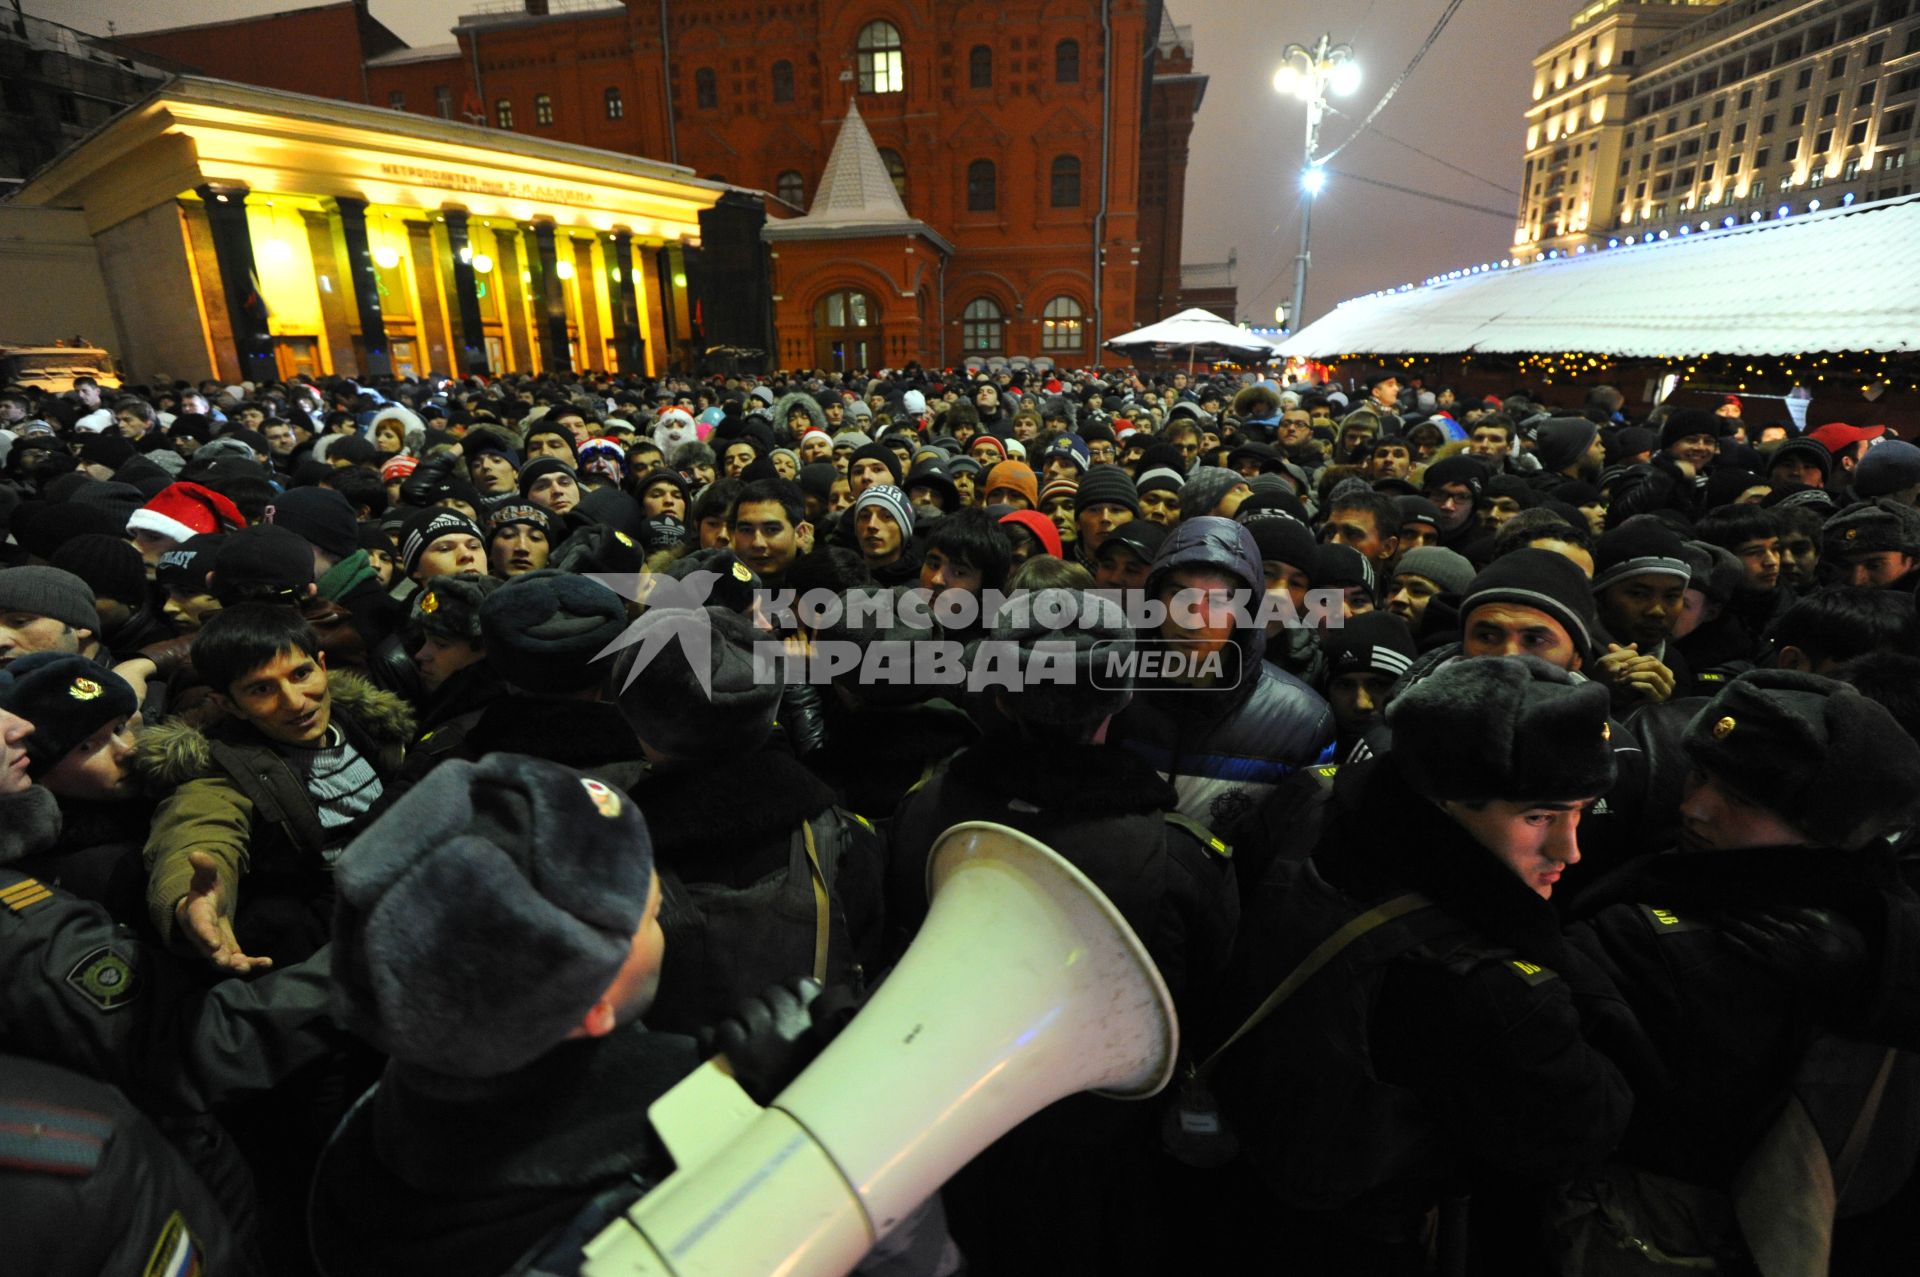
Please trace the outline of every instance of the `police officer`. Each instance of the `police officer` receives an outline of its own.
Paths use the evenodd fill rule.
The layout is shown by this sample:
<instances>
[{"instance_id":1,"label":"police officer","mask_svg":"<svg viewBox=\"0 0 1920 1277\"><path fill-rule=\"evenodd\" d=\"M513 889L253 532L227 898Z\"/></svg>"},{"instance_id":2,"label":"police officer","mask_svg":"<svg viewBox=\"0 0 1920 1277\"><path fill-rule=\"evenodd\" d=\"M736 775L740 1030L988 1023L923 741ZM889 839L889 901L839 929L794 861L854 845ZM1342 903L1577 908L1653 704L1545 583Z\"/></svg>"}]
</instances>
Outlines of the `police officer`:
<instances>
[{"instance_id":1,"label":"police officer","mask_svg":"<svg viewBox=\"0 0 1920 1277\"><path fill-rule=\"evenodd\" d=\"M1535 1190L1594 1165L1614 1147L1631 1101L1619 1069L1583 1039L1582 1022L1615 1001L1565 949L1549 899L1562 875L1577 868L1580 815L1615 780L1606 691L1529 657L1457 659L1401 693L1386 709L1393 747L1367 774L1362 802L1339 814L1309 861L1277 863L1249 906L1230 987L1228 1030L1248 1016L1323 940L1391 900L1420 908L1365 932L1221 1055L1216 1076L1220 1102L1267 1190L1257 1218L1239 1226L1271 1231L1270 1243L1305 1270L1379 1274L1420 1271L1431 1241L1428 1221L1440 1201L1478 1190L1487 1204L1524 1215ZM1475 1226L1476 1243L1490 1253L1512 1233ZM1540 1271L1509 1254L1493 1263L1501 1271Z\"/></svg>"}]
</instances>

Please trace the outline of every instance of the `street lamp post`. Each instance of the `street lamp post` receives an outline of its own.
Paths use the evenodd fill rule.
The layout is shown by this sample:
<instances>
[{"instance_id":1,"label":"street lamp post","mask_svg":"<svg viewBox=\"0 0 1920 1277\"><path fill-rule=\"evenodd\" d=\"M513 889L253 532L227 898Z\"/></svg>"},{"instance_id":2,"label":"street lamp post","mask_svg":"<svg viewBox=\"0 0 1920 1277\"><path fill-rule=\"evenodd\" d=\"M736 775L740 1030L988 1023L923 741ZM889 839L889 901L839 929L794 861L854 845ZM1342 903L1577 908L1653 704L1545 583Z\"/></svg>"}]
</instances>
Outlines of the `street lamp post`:
<instances>
[{"instance_id":1,"label":"street lamp post","mask_svg":"<svg viewBox=\"0 0 1920 1277\"><path fill-rule=\"evenodd\" d=\"M1292 43L1284 51L1282 64L1273 77L1275 91L1299 98L1306 106L1305 162L1300 183L1304 197L1290 321L1297 332L1303 320L1304 295L1308 268L1312 206L1326 183L1326 172L1316 161L1317 134L1325 110L1327 93L1345 96L1358 89L1361 71L1351 46L1332 44L1330 35L1323 35L1314 48Z\"/></svg>"}]
</instances>

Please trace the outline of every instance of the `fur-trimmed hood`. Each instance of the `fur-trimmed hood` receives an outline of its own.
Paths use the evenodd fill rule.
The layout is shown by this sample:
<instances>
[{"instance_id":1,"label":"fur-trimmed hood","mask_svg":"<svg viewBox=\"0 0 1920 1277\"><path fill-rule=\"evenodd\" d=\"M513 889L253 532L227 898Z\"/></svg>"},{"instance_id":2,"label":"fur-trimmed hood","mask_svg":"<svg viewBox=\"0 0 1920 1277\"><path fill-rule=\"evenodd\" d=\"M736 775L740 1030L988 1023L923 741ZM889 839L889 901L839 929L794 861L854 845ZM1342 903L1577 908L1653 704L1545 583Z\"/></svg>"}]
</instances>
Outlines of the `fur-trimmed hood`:
<instances>
[{"instance_id":1,"label":"fur-trimmed hood","mask_svg":"<svg viewBox=\"0 0 1920 1277\"><path fill-rule=\"evenodd\" d=\"M220 771L212 756L212 740L206 731L181 719L171 719L144 730L138 738L135 767L149 783L168 789ZM402 748L413 739L416 729L413 709L399 696L379 689L362 676L336 671L329 674L333 713L345 715L381 749Z\"/></svg>"},{"instance_id":2,"label":"fur-trimmed hood","mask_svg":"<svg viewBox=\"0 0 1920 1277\"><path fill-rule=\"evenodd\" d=\"M785 427L794 406L798 405L805 408L814 428L826 429L826 420L819 402L811 395L796 392L782 396L772 406L773 425L776 431Z\"/></svg>"}]
</instances>

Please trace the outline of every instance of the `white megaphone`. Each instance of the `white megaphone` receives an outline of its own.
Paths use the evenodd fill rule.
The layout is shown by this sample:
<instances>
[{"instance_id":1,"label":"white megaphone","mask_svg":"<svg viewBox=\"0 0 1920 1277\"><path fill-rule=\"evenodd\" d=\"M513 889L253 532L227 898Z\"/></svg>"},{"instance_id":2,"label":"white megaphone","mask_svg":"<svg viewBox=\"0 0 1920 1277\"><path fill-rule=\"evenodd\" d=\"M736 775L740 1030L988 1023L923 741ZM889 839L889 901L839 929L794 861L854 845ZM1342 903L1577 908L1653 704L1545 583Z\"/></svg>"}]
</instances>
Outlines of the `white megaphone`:
<instances>
[{"instance_id":1,"label":"white megaphone","mask_svg":"<svg viewBox=\"0 0 1920 1277\"><path fill-rule=\"evenodd\" d=\"M1085 876L1049 848L1008 827L977 821L956 826L938 838L929 860L930 913L909 950L855 1019L766 1109L755 1104L717 1061L709 1062L650 1107L649 1117L680 1168L585 1246L587 1277L808 1277L843 1274L969 1160L1027 1117L1057 1100L1086 1089L1122 1099L1144 1099L1165 1087L1175 1067L1179 1032L1171 998L1152 960L1114 906Z\"/></svg>"}]
</instances>

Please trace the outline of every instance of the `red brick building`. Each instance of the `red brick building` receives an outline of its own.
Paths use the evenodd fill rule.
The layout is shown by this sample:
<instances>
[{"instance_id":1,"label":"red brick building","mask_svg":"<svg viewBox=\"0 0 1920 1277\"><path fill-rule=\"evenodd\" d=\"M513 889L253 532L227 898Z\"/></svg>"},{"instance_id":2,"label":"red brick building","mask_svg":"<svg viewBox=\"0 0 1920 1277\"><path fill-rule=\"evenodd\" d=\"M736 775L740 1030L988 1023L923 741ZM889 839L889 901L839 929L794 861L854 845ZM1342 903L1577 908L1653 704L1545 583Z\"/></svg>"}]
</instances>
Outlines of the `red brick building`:
<instances>
[{"instance_id":1,"label":"red brick building","mask_svg":"<svg viewBox=\"0 0 1920 1277\"><path fill-rule=\"evenodd\" d=\"M767 193L778 363L830 363L838 340L849 361L861 338L850 318L861 312L885 334L869 364L954 363L968 356L1027 355L1090 363L1104 339L1176 309L1188 136L1207 81L1194 72L1192 42L1158 0L674 0L523 0L462 17L447 45L410 49L370 15L363 0L120 38L123 43L219 77L333 96L678 163L702 176ZM843 224L824 237L781 229L782 220L813 212L840 135L854 105L871 142L843 172L870 176L869 148L896 189L905 218L879 236L852 236Z\"/></svg>"}]
</instances>

